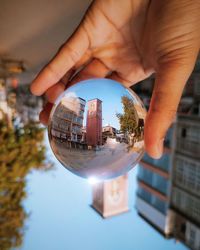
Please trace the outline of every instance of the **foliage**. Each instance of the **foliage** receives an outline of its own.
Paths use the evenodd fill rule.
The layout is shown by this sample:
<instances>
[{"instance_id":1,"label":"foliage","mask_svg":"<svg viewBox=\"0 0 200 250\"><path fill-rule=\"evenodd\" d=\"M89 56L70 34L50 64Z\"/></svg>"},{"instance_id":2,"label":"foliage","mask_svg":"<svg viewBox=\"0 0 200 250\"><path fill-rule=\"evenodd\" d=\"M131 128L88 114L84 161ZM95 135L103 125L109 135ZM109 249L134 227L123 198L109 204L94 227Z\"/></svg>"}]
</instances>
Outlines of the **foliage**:
<instances>
[{"instance_id":1,"label":"foliage","mask_svg":"<svg viewBox=\"0 0 200 250\"><path fill-rule=\"evenodd\" d=\"M23 208L22 203L23 199L26 195L25 188L25 177L31 168L45 168L44 162L45 156L45 149L43 143L43 130L36 124L31 123L26 125L22 128L13 128L8 126L5 118L0 121L0 250L7 250L19 246L22 242L23 234L24 220L27 215Z\"/></svg>"},{"instance_id":2,"label":"foliage","mask_svg":"<svg viewBox=\"0 0 200 250\"><path fill-rule=\"evenodd\" d=\"M136 109L135 109L133 100L131 99L127 96L122 96L121 101L123 105L123 114L117 113L116 116L118 117L120 124L120 129L123 133L127 133L131 134L132 133L136 130L138 123L138 121Z\"/></svg>"}]
</instances>

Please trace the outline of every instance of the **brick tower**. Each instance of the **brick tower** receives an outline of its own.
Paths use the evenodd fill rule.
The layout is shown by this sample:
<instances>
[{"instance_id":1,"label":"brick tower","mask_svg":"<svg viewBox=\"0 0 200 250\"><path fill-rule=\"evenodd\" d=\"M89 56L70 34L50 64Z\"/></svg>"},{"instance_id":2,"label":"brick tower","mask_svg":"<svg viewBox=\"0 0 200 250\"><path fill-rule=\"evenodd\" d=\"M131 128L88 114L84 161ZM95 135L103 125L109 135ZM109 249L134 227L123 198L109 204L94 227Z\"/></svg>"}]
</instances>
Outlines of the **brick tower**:
<instances>
[{"instance_id":1,"label":"brick tower","mask_svg":"<svg viewBox=\"0 0 200 250\"><path fill-rule=\"evenodd\" d=\"M98 145L102 145L102 101L96 98L88 101L87 123L86 126L86 137L87 145L90 146L94 147Z\"/></svg>"}]
</instances>

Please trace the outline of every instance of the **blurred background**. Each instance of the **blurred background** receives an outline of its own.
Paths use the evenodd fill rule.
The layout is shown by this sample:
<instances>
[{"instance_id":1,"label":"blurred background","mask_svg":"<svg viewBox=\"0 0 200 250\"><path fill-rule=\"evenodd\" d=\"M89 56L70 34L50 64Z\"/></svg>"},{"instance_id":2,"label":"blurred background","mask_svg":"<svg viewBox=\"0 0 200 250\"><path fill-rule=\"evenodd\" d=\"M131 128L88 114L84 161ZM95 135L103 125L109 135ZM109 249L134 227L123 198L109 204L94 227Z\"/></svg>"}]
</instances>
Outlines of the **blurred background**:
<instances>
[{"instance_id":1,"label":"blurred background","mask_svg":"<svg viewBox=\"0 0 200 250\"><path fill-rule=\"evenodd\" d=\"M195 68L186 86L181 100L176 118L169 130L165 142L165 147L163 157L157 161L145 155L140 163L129 174L105 183L90 183L85 180L73 175L64 169L51 153L48 142L46 130L38 121L38 115L44 103L43 98L32 96L29 91L29 84L39 71L51 58L63 42L69 37L80 21L91 1L85 0L56 0L30 1L20 0L16 1L0 0L0 173L0 250L19 249L28 250L35 249L62 250L96 249L94 250L128 249L200 249L200 96L200 60L197 61ZM154 81L154 76L132 87L135 92L140 96L148 109ZM113 127L107 127L105 133L113 135Z\"/></svg>"}]
</instances>

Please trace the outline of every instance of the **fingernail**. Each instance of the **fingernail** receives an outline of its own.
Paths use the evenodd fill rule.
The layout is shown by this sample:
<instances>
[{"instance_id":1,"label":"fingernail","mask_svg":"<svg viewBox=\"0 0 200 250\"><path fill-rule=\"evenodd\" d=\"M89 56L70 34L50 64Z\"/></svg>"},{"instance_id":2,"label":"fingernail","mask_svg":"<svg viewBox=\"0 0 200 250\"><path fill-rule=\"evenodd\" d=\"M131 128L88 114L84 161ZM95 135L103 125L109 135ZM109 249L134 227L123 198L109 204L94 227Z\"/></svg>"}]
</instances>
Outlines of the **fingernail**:
<instances>
[{"instance_id":1,"label":"fingernail","mask_svg":"<svg viewBox=\"0 0 200 250\"><path fill-rule=\"evenodd\" d=\"M157 157L160 158L162 156L163 152L163 146L164 138L162 139L160 139L157 144Z\"/></svg>"}]
</instances>

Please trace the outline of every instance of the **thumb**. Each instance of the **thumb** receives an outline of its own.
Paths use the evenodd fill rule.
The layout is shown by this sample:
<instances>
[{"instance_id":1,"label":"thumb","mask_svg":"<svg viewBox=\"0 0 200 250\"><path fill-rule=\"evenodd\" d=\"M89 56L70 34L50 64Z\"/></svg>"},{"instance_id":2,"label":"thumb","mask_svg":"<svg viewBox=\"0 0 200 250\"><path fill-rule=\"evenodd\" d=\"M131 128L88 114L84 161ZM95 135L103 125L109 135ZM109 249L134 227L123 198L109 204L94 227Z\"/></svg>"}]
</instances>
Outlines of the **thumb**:
<instances>
[{"instance_id":1,"label":"thumb","mask_svg":"<svg viewBox=\"0 0 200 250\"><path fill-rule=\"evenodd\" d=\"M195 63L196 58L193 57L193 59L191 62L191 56L190 59L185 62L167 63L169 64L162 65L157 73L154 88L149 110L146 120L145 125L145 133L144 137L145 141L145 147L147 152L151 157L155 158L159 158L162 156L163 148L163 144L165 135L172 122L175 117L178 105L185 85L191 73Z\"/></svg>"}]
</instances>

